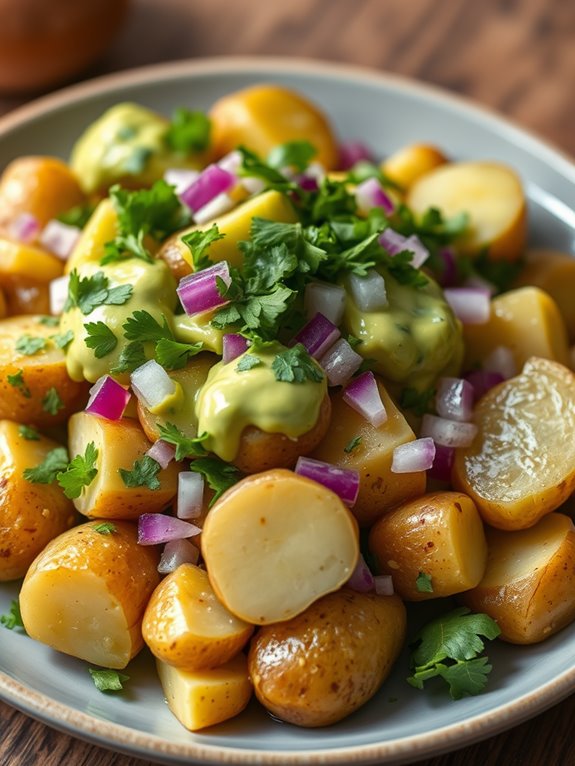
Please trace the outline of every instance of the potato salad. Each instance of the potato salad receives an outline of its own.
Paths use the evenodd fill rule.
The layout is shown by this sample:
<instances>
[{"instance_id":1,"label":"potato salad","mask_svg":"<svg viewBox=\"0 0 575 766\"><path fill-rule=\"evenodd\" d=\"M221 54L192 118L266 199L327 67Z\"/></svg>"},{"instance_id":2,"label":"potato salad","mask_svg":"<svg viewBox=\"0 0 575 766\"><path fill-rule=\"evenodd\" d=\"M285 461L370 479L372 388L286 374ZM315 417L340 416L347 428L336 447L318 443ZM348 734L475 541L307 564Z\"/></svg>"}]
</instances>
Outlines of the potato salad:
<instances>
[{"instance_id":1,"label":"potato salad","mask_svg":"<svg viewBox=\"0 0 575 766\"><path fill-rule=\"evenodd\" d=\"M406 682L421 690L436 686L454 699L480 693L489 682L489 640L526 644L544 641L575 619L575 532L570 512L575 489L574 258L566 253L528 248L526 197L517 171L500 162L448 157L439 146L403 145L387 156L349 137L339 137L323 112L301 94L273 85L258 85L221 97L207 113L180 107L167 117L135 103L117 104L88 126L72 148L69 161L43 156L19 157L0 176L0 584L20 580L19 598L1 624L82 661L100 690L121 694L129 684L130 660L146 650L173 715L192 732L241 714L253 695L271 715L295 726L318 727L336 723L368 701L380 688L396 662L403 663ZM435 618L422 622L417 602L436 600ZM418 630L408 636L407 610Z\"/></svg>"}]
</instances>

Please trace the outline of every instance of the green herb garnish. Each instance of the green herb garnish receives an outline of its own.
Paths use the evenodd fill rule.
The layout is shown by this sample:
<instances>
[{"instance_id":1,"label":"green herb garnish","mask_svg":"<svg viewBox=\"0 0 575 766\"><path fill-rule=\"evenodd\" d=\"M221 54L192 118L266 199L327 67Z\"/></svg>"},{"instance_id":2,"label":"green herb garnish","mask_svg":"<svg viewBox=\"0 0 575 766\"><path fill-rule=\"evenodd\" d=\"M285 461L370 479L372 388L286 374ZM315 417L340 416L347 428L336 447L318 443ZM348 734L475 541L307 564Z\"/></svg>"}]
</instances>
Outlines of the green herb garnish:
<instances>
[{"instance_id":1,"label":"green herb garnish","mask_svg":"<svg viewBox=\"0 0 575 766\"><path fill-rule=\"evenodd\" d=\"M148 455L144 455L142 458L135 460L132 469L128 470L121 468L119 470L123 483L129 488L146 487L152 490L156 490L160 488L160 482L157 476L161 469L160 464Z\"/></svg>"},{"instance_id":2,"label":"green herb garnish","mask_svg":"<svg viewBox=\"0 0 575 766\"><path fill-rule=\"evenodd\" d=\"M34 467L26 468L23 473L24 478L31 483L49 484L55 481L58 474L66 469L68 465L68 455L67 450L63 447L57 447L47 453L42 463Z\"/></svg>"},{"instance_id":3,"label":"green herb garnish","mask_svg":"<svg viewBox=\"0 0 575 766\"><path fill-rule=\"evenodd\" d=\"M29 388L25 383L23 376L23 370L21 369L16 372L17 373L7 375L7 381L9 385L19 390L25 398L31 398L31 392Z\"/></svg>"},{"instance_id":4,"label":"green herb garnish","mask_svg":"<svg viewBox=\"0 0 575 766\"><path fill-rule=\"evenodd\" d=\"M118 339L110 328L102 321L96 322L89 322L84 325L87 334L84 340L85 344L94 351L95 357L99 359L114 351L118 343Z\"/></svg>"},{"instance_id":5,"label":"green herb garnish","mask_svg":"<svg viewBox=\"0 0 575 766\"><path fill-rule=\"evenodd\" d=\"M431 576L424 572L420 571L416 579L416 588L418 592L425 593L433 593L433 589L432 580Z\"/></svg>"},{"instance_id":6,"label":"green herb garnish","mask_svg":"<svg viewBox=\"0 0 575 766\"><path fill-rule=\"evenodd\" d=\"M57 480L67 498L73 499L78 498L85 487L91 484L98 472L96 465L98 455L98 451L93 442L87 444L84 455L76 455L62 471L57 474Z\"/></svg>"},{"instance_id":7,"label":"green herb garnish","mask_svg":"<svg viewBox=\"0 0 575 766\"><path fill-rule=\"evenodd\" d=\"M201 457L191 462L190 466L190 470L202 474L205 478L210 488L216 492L210 503L210 507L214 504L225 491L237 483L244 475L234 466L214 457Z\"/></svg>"},{"instance_id":8,"label":"green herb garnish","mask_svg":"<svg viewBox=\"0 0 575 766\"><path fill-rule=\"evenodd\" d=\"M89 668L89 672L97 689L102 692L111 692L123 690L123 684L131 678L127 675L111 669L99 669Z\"/></svg>"},{"instance_id":9,"label":"green herb garnish","mask_svg":"<svg viewBox=\"0 0 575 766\"><path fill-rule=\"evenodd\" d=\"M54 416L61 410L65 408L65 405L55 387L51 387L46 393L41 402L43 410Z\"/></svg>"}]
</instances>

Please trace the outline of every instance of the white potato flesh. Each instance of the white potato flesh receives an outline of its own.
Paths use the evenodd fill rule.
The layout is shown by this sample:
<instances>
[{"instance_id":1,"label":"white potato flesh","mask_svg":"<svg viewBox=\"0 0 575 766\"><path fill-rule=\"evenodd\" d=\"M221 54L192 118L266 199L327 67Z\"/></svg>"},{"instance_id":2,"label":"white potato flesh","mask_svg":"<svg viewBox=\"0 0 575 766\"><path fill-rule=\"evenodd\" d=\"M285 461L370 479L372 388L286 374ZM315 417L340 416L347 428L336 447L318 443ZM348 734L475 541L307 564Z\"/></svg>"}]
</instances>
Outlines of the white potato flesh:
<instances>
[{"instance_id":1,"label":"white potato flesh","mask_svg":"<svg viewBox=\"0 0 575 766\"><path fill-rule=\"evenodd\" d=\"M212 586L220 599L232 613L250 623L263 625L286 620L300 613L318 598L341 587L349 578L358 560L359 552L357 525L354 518L336 494L315 482L284 469L276 469L246 478L222 496L207 516L202 535L202 551Z\"/></svg>"}]
</instances>

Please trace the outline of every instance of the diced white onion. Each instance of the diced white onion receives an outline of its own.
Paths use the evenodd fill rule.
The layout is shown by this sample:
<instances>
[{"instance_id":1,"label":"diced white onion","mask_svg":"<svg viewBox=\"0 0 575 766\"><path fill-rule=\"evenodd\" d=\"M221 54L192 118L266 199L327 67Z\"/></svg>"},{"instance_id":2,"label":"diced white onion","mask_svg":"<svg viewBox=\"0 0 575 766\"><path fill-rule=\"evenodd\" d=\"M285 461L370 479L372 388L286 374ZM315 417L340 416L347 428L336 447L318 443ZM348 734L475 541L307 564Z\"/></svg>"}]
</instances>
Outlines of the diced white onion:
<instances>
[{"instance_id":1,"label":"diced white onion","mask_svg":"<svg viewBox=\"0 0 575 766\"><path fill-rule=\"evenodd\" d=\"M444 297L456 316L460 319L462 323L471 325L484 324L489 320L491 308L490 297L490 292L482 288L475 287L471 288L444 288Z\"/></svg>"},{"instance_id":2,"label":"diced white onion","mask_svg":"<svg viewBox=\"0 0 575 766\"><path fill-rule=\"evenodd\" d=\"M483 361L482 368L487 371L498 373L505 379L513 378L517 373L517 367L513 353L510 348L503 346L497 346Z\"/></svg>"},{"instance_id":3,"label":"diced white onion","mask_svg":"<svg viewBox=\"0 0 575 766\"><path fill-rule=\"evenodd\" d=\"M351 378L363 362L363 358L353 350L349 343L341 337L320 359L319 361L326 374L330 386L345 385Z\"/></svg>"},{"instance_id":4,"label":"diced white onion","mask_svg":"<svg viewBox=\"0 0 575 766\"><path fill-rule=\"evenodd\" d=\"M380 575L374 577L375 591L377 595L390 596L394 594L393 580L391 575Z\"/></svg>"},{"instance_id":5,"label":"diced white onion","mask_svg":"<svg viewBox=\"0 0 575 766\"><path fill-rule=\"evenodd\" d=\"M384 278L374 269L369 269L366 276L359 276L355 274L351 274L348 278L348 283L354 302L360 311L367 312L374 312L386 308L388 303Z\"/></svg>"},{"instance_id":6,"label":"diced white onion","mask_svg":"<svg viewBox=\"0 0 575 766\"><path fill-rule=\"evenodd\" d=\"M174 187L174 192L178 195L194 183L200 175L200 172L192 169L174 168L170 168L165 171L164 176L164 180L170 185Z\"/></svg>"},{"instance_id":7,"label":"diced white onion","mask_svg":"<svg viewBox=\"0 0 575 766\"><path fill-rule=\"evenodd\" d=\"M49 221L44 228L40 236L40 244L62 260L67 260L71 253L79 238L81 233L81 229L77 227L68 225L54 219Z\"/></svg>"},{"instance_id":8,"label":"diced white onion","mask_svg":"<svg viewBox=\"0 0 575 766\"><path fill-rule=\"evenodd\" d=\"M179 473L178 478L177 511L177 517L187 520L200 518L202 512L204 488L204 477L197 472L191 471L184 471Z\"/></svg>"},{"instance_id":9,"label":"diced white onion","mask_svg":"<svg viewBox=\"0 0 575 766\"><path fill-rule=\"evenodd\" d=\"M255 195L260 193L264 190L266 186L265 182L261 179L257 177L240 177L240 184L251 194Z\"/></svg>"},{"instance_id":10,"label":"diced white onion","mask_svg":"<svg viewBox=\"0 0 575 766\"><path fill-rule=\"evenodd\" d=\"M459 422L429 414L423 416L420 433L421 437L430 437L438 444L448 447L465 447L470 445L474 438L477 432L477 426L472 423Z\"/></svg>"},{"instance_id":11,"label":"diced white onion","mask_svg":"<svg viewBox=\"0 0 575 766\"><path fill-rule=\"evenodd\" d=\"M176 450L173 445L160 439L159 438L145 454L155 460L160 464L161 468L166 469L170 462L175 459Z\"/></svg>"},{"instance_id":12,"label":"diced white onion","mask_svg":"<svg viewBox=\"0 0 575 766\"><path fill-rule=\"evenodd\" d=\"M168 574L174 571L182 564L186 563L197 564L199 557L199 549L186 539L171 540L165 544L158 566L158 572L162 574Z\"/></svg>"},{"instance_id":13,"label":"diced white onion","mask_svg":"<svg viewBox=\"0 0 575 766\"><path fill-rule=\"evenodd\" d=\"M335 325L339 326L342 320L345 307L346 296L345 289L341 286L323 283L324 282L311 282L306 286L304 294L304 308L307 319L311 320L317 313L321 313Z\"/></svg>"},{"instance_id":14,"label":"diced white onion","mask_svg":"<svg viewBox=\"0 0 575 766\"><path fill-rule=\"evenodd\" d=\"M428 470L432 467L435 456L435 445L432 438L420 438L415 440L401 445L395 448L393 453L391 471L394 473L406 473L417 472Z\"/></svg>"},{"instance_id":15,"label":"diced white onion","mask_svg":"<svg viewBox=\"0 0 575 766\"><path fill-rule=\"evenodd\" d=\"M225 213L235 207L236 203L227 193L223 192L215 197L205 205L194 213L194 223L201 225L208 222Z\"/></svg>"},{"instance_id":16,"label":"diced white onion","mask_svg":"<svg viewBox=\"0 0 575 766\"><path fill-rule=\"evenodd\" d=\"M60 315L62 312L66 303L68 295L69 275L64 275L51 281L49 285L50 310L53 315Z\"/></svg>"},{"instance_id":17,"label":"diced white onion","mask_svg":"<svg viewBox=\"0 0 575 766\"><path fill-rule=\"evenodd\" d=\"M436 406L438 414L442 417L462 422L470 421L472 417L475 392L472 384L466 380L459 378L444 377L439 380L436 398Z\"/></svg>"},{"instance_id":18,"label":"diced white onion","mask_svg":"<svg viewBox=\"0 0 575 766\"><path fill-rule=\"evenodd\" d=\"M155 360L150 360L132 372L131 377L131 382L133 391L146 408L152 409L160 404L169 396L173 395L176 390L176 384L169 376L162 366L158 364Z\"/></svg>"}]
</instances>

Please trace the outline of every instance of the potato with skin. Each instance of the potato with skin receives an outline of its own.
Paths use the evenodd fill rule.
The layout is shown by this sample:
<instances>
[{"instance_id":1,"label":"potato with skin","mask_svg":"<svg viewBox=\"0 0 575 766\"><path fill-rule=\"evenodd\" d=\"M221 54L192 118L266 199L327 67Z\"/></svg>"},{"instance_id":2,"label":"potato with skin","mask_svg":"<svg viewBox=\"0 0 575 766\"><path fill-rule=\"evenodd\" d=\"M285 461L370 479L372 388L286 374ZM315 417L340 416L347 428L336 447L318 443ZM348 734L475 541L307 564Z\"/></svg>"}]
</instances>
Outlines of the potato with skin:
<instances>
[{"instance_id":1,"label":"potato with skin","mask_svg":"<svg viewBox=\"0 0 575 766\"><path fill-rule=\"evenodd\" d=\"M87 263L98 261L103 257L105 243L114 240L118 233L118 219L116 210L111 200L105 197L96 207L82 231L65 265L65 273L67 274Z\"/></svg>"},{"instance_id":2,"label":"potato with skin","mask_svg":"<svg viewBox=\"0 0 575 766\"><path fill-rule=\"evenodd\" d=\"M6 237L0 237L0 285L8 289L10 288L14 279L30 280L46 284L62 275L64 268L62 260L40 248L33 245L14 241Z\"/></svg>"},{"instance_id":3,"label":"potato with skin","mask_svg":"<svg viewBox=\"0 0 575 766\"><path fill-rule=\"evenodd\" d=\"M159 554L157 546L142 546L137 543L137 527L133 523L116 521L111 529L96 520L77 526L53 540L34 561L26 574L19 597L23 623L29 636L57 650L100 666L116 669L123 669L143 646L141 624L145 607L160 578L157 569Z\"/></svg>"},{"instance_id":4,"label":"potato with skin","mask_svg":"<svg viewBox=\"0 0 575 766\"><path fill-rule=\"evenodd\" d=\"M389 179L405 189L407 189L423 175L448 162L447 157L436 146L423 144L411 144L401 148L388 157L381 165L382 171Z\"/></svg>"},{"instance_id":5,"label":"potato with skin","mask_svg":"<svg viewBox=\"0 0 575 766\"><path fill-rule=\"evenodd\" d=\"M92 481L73 502L79 512L90 518L135 520L143 513L161 512L176 495L179 466L173 462L155 476L161 485L155 489L146 486L128 487L124 481L119 470L133 471L135 460L141 460L151 445L137 422L125 417L117 421L113 421L80 411L71 417L69 423L69 451L71 459L77 455L84 455L88 444L93 443L98 451L96 466L98 472Z\"/></svg>"},{"instance_id":6,"label":"potato with skin","mask_svg":"<svg viewBox=\"0 0 575 766\"><path fill-rule=\"evenodd\" d=\"M379 596L373 593L358 593L345 588L318 600L291 620L262 628L252 640L248 660L250 676L258 699L271 713L287 722L306 727L315 727L333 724L355 711L375 694L390 671L405 641L406 629L406 614L404 605L398 596Z\"/></svg>"},{"instance_id":7,"label":"potato with skin","mask_svg":"<svg viewBox=\"0 0 575 766\"><path fill-rule=\"evenodd\" d=\"M157 670L169 708L179 721L190 731L195 731L218 724L235 716L242 712L249 702L253 691L247 668L247 659L244 654L239 654L227 663L216 668L196 671L187 671L157 660Z\"/></svg>"},{"instance_id":8,"label":"potato with skin","mask_svg":"<svg viewBox=\"0 0 575 766\"><path fill-rule=\"evenodd\" d=\"M484 521L492 526L505 530L524 529L534 525L543 516L558 508L575 491L575 376L572 371L554 361L532 358L525 365L521 374L500 384L486 393L475 407L474 419L479 431L470 446L456 450L452 476L453 486L473 498Z\"/></svg>"},{"instance_id":9,"label":"potato with skin","mask_svg":"<svg viewBox=\"0 0 575 766\"><path fill-rule=\"evenodd\" d=\"M60 445L50 439L40 435L34 440L27 439L21 434L19 424L6 420L0 420L0 581L9 581L22 577L34 559L52 539L71 527L75 521L76 515L71 501L67 499L58 484L34 483L24 478L24 470L35 467L44 461L48 453Z\"/></svg>"},{"instance_id":10,"label":"potato with skin","mask_svg":"<svg viewBox=\"0 0 575 766\"><path fill-rule=\"evenodd\" d=\"M250 623L264 625L289 619L303 611L316 599L341 587L351 576L359 556L357 526L354 518L334 492L311 480L282 468L244 478L221 496L209 512L203 527L201 548L211 584L218 598L233 614Z\"/></svg>"},{"instance_id":11,"label":"potato with skin","mask_svg":"<svg viewBox=\"0 0 575 766\"><path fill-rule=\"evenodd\" d=\"M408 502L389 512L372 527L369 536L369 549L376 558L381 573L392 575L395 590L404 600L417 601L450 596L472 588L479 583L485 571L487 552L482 520L472 500L464 494L455 492L436 492ZM418 577L421 572L428 579L432 592L418 587Z\"/></svg>"},{"instance_id":12,"label":"potato with skin","mask_svg":"<svg viewBox=\"0 0 575 766\"><path fill-rule=\"evenodd\" d=\"M7 281L5 290L6 316L13 316L30 314L33 315L50 315L51 311L50 300L49 283L41 282L37 280L18 277L10 277Z\"/></svg>"},{"instance_id":13,"label":"potato with skin","mask_svg":"<svg viewBox=\"0 0 575 766\"><path fill-rule=\"evenodd\" d=\"M478 253L485 247L489 247L489 257L494 260L516 261L524 252L527 232L526 201L520 179L511 168L499 163L475 161L444 164L419 178L409 189L406 202L416 215L423 215L430 207L439 208L447 218L466 212L469 217L469 233L458 241L458 248L472 254Z\"/></svg>"},{"instance_id":14,"label":"potato with skin","mask_svg":"<svg viewBox=\"0 0 575 766\"><path fill-rule=\"evenodd\" d=\"M22 423L33 423L39 427L50 426L62 423L73 413L84 406L88 395L88 383L74 381L68 376L65 353L49 338L58 332L58 328L41 322L41 317L31 316L12 317L0 320L0 418L12 419ZM44 341L45 346L31 354L16 350L16 343L26 336ZM46 398L50 396L52 388L58 394L59 402L52 392L53 408Z\"/></svg>"},{"instance_id":15,"label":"potato with skin","mask_svg":"<svg viewBox=\"0 0 575 766\"><path fill-rule=\"evenodd\" d=\"M507 532L487 528L488 561L485 574L480 583L461 597L462 602L474 611L486 613L496 621L501 630L500 638L511 643L528 644L540 642L557 632L575 619L575 528L571 519L561 513L550 513L529 529Z\"/></svg>"},{"instance_id":16,"label":"potato with skin","mask_svg":"<svg viewBox=\"0 0 575 766\"><path fill-rule=\"evenodd\" d=\"M331 395L332 411L329 429L321 442L311 453L311 457L346 469L357 470L360 476L360 488L358 497L352 511L361 526L369 526L390 509L402 502L424 494L426 486L426 473L422 471L413 473L397 474L391 472L393 452L396 447L414 440L415 435L404 417L387 392L382 382L378 380L377 385L388 416L386 422L378 427L374 427L360 414L349 406L343 399L343 390ZM351 449L349 448L358 437L360 442Z\"/></svg>"},{"instance_id":17,"label":"potato with skin","mask_svg":"<svg viewBox=\"0 0 575 766\"><path fill-rule=\"evenodd\" d=\"M225 664L243 649L253 631L253 626L235 617L219 602L210 584L206 571L192 564L182 564L165 578L155 590L147 606L142 627L144 640L156 658L183 670L192 671L208 669Z\"/></svg>"}]
</instances>

